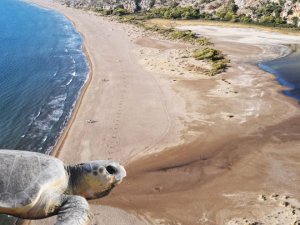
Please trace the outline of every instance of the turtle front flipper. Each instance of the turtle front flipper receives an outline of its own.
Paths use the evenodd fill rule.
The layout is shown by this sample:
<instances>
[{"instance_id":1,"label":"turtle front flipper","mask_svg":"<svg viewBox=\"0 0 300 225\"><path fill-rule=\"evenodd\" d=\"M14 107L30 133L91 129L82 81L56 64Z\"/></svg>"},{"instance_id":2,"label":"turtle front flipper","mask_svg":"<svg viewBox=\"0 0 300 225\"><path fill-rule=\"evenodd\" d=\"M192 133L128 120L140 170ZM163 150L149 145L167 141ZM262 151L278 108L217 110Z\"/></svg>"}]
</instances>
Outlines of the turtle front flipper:
<instances>
[{"instance_id":1,"label":"turtle front flipper","mask_svg":"<svg viewBox=\"0 0 300 225\"><path fill-rule=\"evenodd\" d=\"M63 195L62 202L61 206L58 208L57 217L57 221L54 225L90 225L93 217L91 213L90 208L86 199L80 196Z\"/></svg>"}]
</instances>

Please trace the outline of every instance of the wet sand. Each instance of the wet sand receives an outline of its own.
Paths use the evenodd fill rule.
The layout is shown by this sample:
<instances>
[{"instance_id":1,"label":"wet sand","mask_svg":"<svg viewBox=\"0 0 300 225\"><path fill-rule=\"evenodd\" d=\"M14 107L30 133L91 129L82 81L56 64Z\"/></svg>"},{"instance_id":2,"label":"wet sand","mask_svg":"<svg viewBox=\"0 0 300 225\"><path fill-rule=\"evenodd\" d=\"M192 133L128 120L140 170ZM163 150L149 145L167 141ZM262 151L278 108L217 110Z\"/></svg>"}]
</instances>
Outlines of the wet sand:
<instances>
[{"instance_id":1,"label":"wet sand","mask_svg":"<svg viewBox=\"0 0 300 225\"><path fill-rule=\"evenodd\" d=\"M86 48L92 65L92 78L74 118L58 150L58 157L67 163L76 163L88 160L113 158L125 164L129 175L121 185L114 190L110 196L90 202L95 216L94 224L248 224L259 221L266 225L270 221L275 221L280 224L290 224L298 219L299 180L300 120L300 107L296 101L281 94L282 87L278 85L273 76L258 69L255 63L260 59L269 59L281 56L285 38L278 35L279 42L270 44L268 39L260 45L253 43L214 38L213 33L206 32L211 37L216 47L222 49L232 61L227 72L215 77L209 77L197 74L187 69L187 63L193 63L192 59L185 59L178 57L178 53L189 47L181 43L176 43L156 37L152 37L129 25L122 24L97 16L93 13L69 8L40 0L31 1L57 10L63 13L73 21L78 31L84 35ZM52 224L53 219L33 222L30 224ZM97 122L90 124L85 121L90 119ZM223 32L215 28L219 34ZM205 29L200 31L205 35Z\"/></svg>"}]
</instances>

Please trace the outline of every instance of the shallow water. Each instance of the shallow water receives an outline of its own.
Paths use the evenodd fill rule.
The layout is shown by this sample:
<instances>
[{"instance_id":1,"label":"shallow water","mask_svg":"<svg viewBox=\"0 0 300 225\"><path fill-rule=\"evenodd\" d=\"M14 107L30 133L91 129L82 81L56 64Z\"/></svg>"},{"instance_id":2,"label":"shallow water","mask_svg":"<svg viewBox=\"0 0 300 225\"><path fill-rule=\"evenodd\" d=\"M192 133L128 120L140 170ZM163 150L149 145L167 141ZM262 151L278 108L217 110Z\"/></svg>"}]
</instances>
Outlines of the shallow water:
<instances>
[{"instance_id":1,"label":"shallow water","mask_svg":"<svg viewBox=\"0 0 300 225\"><path fill-rule=\"evenodd\" d=\"M62 15L56 12L38 7L18 0L0 0L0 7L0 149L18 149L50 153L67 122L70 116L75 103L86 80L89 70L87 61L82 49L82 38L75 30L73 24ZM17 219L0 214L0 225L7 225L14 224Z\"/></svg>"},{"instance_id":2,"label":"shallow water","mask_svg":"<svg viewBox=\"0 0 300 225\"><path fill-rule=\"evenodd\" d=\"M287 89L283 91L283 93L298 100L300 104L300 53L298 52L297 52L282 58L276 59L271 61L260 63L259 66L262 69L275 75L279 83L287 87Z\"/></svg>"}]
</instances>

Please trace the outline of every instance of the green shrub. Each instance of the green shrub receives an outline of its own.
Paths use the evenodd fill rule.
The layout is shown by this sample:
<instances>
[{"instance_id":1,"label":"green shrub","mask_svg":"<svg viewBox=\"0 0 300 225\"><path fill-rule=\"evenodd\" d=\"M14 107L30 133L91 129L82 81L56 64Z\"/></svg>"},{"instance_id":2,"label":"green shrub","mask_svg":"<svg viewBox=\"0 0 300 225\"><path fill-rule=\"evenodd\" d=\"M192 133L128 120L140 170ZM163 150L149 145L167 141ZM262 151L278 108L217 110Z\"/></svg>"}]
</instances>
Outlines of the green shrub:
<instances>
[{"instance_id":1,"label":"green shrub","mask_svg":"<svg viewBox=\"0 0 300 225\"><path fill-rule=\"evenodd\" d=\"M259 22L268 24L275 23L275 17L271 15L267 16L265 16L261 17L260 21Z\"/></svg>"},{"instance_id":2,"label":"green shrub","mask_svg":"<svg viewBox=\"0 0 300 225\"><path fill-rule=\"evenodd\" d=\"M203 48L205 49L197 50L194 53L194 58L198 60L210 60L215 61L219 60L224 59L224 56L223 56L221 51L211 48Z\"/></svg>"},{"instance_id":3,"label":"green shrub","mask_svg":"<svg viewBox=\"0 0 300 225\"><path fill-rule=\"evenodd\" d=\"M228 66L229 60L225 59L221 51L211 48L206 48L202 49L199 49L194 52L194 58L198 60L204 60L211 61L212 63L212 65L211 70L207 72L208 75L213 76L221 72L224 72Z\"/></svg>"},{"instance_id":4,"label":"green shrub","mask_svg":"<svg viewBox=\"0 0 300 225\"><path fill-rule=\"evenodd\" d=\"M202 46L212 45L212 44L207 38L203 37L199 37L196 39L198 43Z\"/></svg>"},{"instance_id":5,"label":"green shrub","mask_svg":"<svg viewBox=\"0 0 300 225\"><path fill-rule=\"evenodd\" d=\"M223 72L227 69L228 65L228 61L226 60L218 60L220 61L213 62L211 72L210 70L210 75L212 75L212 76L217 74L221 72Z\"/></svg>"},{"instance_id":6,"label":"green shrub","mask_svg":"<svg viewBox=\"0 0 300 225\"><path fill-rule=\"evenodd\" d=\"M280 17L279 17L275 19L275 24L279 25L284 24L288 23L287 22L286 20Z\"/></svg>"},{"instance_id":7,"label":"green shrub","mask_svg":"<svg viewBox=\"0 0 300 225\"><path fill-rule=\"evenodd\" d=\"M183 30L185 31L179 30L174 30L171 35L173 39L181 39L185 41L192 40L192 39L196 39L197 37L195 33L189 30Z\"/></svg>"},{"instance_id":8,"label":"green shrub","mask_svg":"<svg viewBox=\"0 0 300 225\"><path fill-rule=\"evenodd\" d=\"M188 7L182 7L176 6L178 7L167 7L155 8L149 9L151 10L147 13L153 18L157 18L174 19L195 19L200 18L200 14L198 10L190 6Z\"/></svg>"},{"instance_id":9,"label":"green shrub","mask_svg":"<svg viewBox=\"0 0 300 225\"><path fill-rule=\"evenodd\" d=\"M250 16L242 15L240 17L240 22L245 23L251 23L252 21L251 17Z\"/></svg>"},{"instance_id":10,"label":"green shrub","mask_svg":"<svg viewBox=\"0 0 300 225\"><path fill-rule=\"evenodd\" d=\"M113 12L110 14L114 15L121 16L129 14L129 13L126 9L122 8L117 8L111 11Z\"/></svg>"},{"instance_id":11,"label":"green shrub","mask_svg":"<svg viewBox=\"0 0 300 225\"><path fill-rule=\"evenodd\" d=\"M220 10L216 12L216 17L221 20L224 20L224 18L226 15L226 10Z\"/></svg>"},{"instance_id":12,"label":"green shrub","mask_svg":"<svg viewBox=\"0 0 300 225\"><path fill-rule=\"evenodd\" d=\"M136 15L125 15L127 16L120 17L119 21L120 20L122 22L132 22L136 20L137 20L135 16Z\"/></svg>"},{"instance_id":13,"label":"green shrub","mask_svg":"<svg viewBox=\"0 0 300 225\"><path fill-rule=\"evenodd\" d=\"M102 15L112 15L113 11L114 10L108 9L110 10L104 10L102 11Z\"/></svg>"}]
</instances>

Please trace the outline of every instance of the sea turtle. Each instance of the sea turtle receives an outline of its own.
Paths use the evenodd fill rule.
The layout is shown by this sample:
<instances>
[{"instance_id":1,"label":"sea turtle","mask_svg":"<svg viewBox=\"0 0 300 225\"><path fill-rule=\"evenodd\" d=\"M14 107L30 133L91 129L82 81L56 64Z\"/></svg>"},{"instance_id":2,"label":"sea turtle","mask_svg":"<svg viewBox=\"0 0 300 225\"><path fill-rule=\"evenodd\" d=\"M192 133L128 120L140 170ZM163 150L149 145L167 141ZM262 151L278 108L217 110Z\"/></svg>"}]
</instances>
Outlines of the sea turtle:
<instances>
[{"instance_id":1,"label":"sea turtle","mask_svg":"<svg viewBox=\"0 0 300 225\"><path fill-rule=\"evenodd\" d=\"M35 152L11 150L0 150L0 214L6 214L25 219L40 219L56 215L58 215L56 225L87 225L91 223L91 212L87 200L99 198L108 194L126 175L124 167L110 160L104 160L92 161L72 166L66 166L58 159L51 156Z\"/></svg>"}]
</instances>

